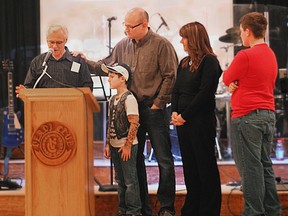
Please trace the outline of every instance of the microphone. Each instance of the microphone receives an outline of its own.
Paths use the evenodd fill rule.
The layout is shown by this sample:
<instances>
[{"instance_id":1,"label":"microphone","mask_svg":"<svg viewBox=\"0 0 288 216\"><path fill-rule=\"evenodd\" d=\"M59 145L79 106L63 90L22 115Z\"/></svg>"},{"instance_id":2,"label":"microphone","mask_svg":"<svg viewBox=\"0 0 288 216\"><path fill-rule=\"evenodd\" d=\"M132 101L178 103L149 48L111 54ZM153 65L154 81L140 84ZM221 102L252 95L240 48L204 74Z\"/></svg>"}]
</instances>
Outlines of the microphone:
<instances>
[{"instance_id":1,"label":"microphone","mask_svg":"<svg viewBox=\"0 0 288 216\"><path fill-rule=\"evenodd\" d=\"M109 18L106 20L109 21L117 20L117 17L115 16L113 16Z\"/></svg>"},{"instance_id":2,"label":"microphone","mask_svg":"<svg viewBox=\"0 0 288 216\"><path fill-rule=\"evenodd\" d=\"M45 57L42 65L43 69L43 70L41 74L37 79L33 86L33 89L36 88L37 85L44 75L47 75L50 79L59 84L66 87L70 87L75 88L75 87L61 82L56 80L47 72L46 71L48 67L47 62L49 58L54 51L53 48L49 48Z\"/></svg>"},{"instance_id":3,"label":"microphone","mask_svg":"<svg viewBox=\"0 0 288 216\"><path fill-rule=\"evenodd\" d=\"M47 53L42 64L42 68L43 67L47 64L47 62L51 55L54 51L53 48L49 48Z\"/></svg>"},{"instance_id":4,"label":"microphone","mask_svg":"<svg viewBox=\"0 0 288 216\"><path fill-rule=\"evenodd\" d=\"M166 26L167 30L171 30L170 29L168 25L164 19L159 12L158 14L160 17L162 21L162 24Z\"/></svg>"}]
</instances>

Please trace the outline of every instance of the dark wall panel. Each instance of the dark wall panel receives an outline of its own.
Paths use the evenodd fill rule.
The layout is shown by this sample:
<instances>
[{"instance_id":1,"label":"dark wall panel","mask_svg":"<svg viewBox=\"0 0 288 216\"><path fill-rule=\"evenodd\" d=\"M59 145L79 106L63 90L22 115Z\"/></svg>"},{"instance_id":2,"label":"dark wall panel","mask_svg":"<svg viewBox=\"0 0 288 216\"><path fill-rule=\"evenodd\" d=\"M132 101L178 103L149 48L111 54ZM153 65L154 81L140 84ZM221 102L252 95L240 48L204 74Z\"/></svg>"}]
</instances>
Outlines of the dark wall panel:
<instances>
[{"instance_id":1,"label":"dark wall panel","mask_svg":"<svg viewBox=\"0 0 288 216\"><path fill-rule=\"evenodd\" d=\"M32 58L39 54L40 34L40 0L0 0L0 27L1 31L0 38L0 60L9 59L13 61L14 65L13 75L14 86L23 83ZM1 64L0 77L1 81L0 94L0 107L7 106L7 74L2 70L2 66ZM15 99L16 105L16 109L20 109L22 103Z\"/></svg>"}]
</instances>

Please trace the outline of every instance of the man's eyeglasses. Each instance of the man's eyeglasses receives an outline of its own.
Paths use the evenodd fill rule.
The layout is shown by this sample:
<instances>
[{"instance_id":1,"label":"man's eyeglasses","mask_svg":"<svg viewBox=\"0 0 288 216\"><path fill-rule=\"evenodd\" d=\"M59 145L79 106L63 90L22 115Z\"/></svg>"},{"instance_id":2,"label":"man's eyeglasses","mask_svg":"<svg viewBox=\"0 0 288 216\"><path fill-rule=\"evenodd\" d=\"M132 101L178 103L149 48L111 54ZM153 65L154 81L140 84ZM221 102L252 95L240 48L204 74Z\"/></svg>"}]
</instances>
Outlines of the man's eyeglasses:
<instances>
[{"instance_id":1,"label":"man's eyeglasses","mask_svg":"<svg viewBox=\"0 0 288 216\"><path fill-rule=\"evenodd\" d=\"M50 40L46 41L49 43L47 44L54 45L56 44L58 46L64 43L66 41L48 41Z\"/></svg>"},{"instance_id":2,"label":"man's eyeglasses","mask_svg":"<svg viewBox=\"0 0 288 216\"><path fill-rule=\"evenodd\" d=\"M124 27L126 28L133 29L143 24L143 22L138 24L137 24L133 26L129 25L125 25L125 23L123 23Z\"/></svg>"}]
</instances>

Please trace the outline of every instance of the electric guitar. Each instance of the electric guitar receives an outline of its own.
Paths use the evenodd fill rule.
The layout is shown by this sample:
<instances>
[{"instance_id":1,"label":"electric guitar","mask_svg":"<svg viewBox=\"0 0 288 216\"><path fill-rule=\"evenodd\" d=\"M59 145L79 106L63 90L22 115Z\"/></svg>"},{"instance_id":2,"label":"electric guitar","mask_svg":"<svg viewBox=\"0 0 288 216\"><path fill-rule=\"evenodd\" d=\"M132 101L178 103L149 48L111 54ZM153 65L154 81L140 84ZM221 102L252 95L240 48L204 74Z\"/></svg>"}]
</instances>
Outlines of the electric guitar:
<instances>
[{"instance_id":1,"label":"electric guitar","mask_svg":"<svg viewBox=\"0 0 288 216\"><path fill-rule=\"evenodd\" d=\"M13 62L8 60L4 60L6 61L2 61L3 67L3 69L7 72L8 76L8 106L5 110L3 114L3 120L2 141L2 145L6 147L16 147L20 145L24 140L24 131L21 126L19 122L18 117L14 112L14 107L13 86L13 72L12 74L13 66Z\"/></svg>"}]
</instances>

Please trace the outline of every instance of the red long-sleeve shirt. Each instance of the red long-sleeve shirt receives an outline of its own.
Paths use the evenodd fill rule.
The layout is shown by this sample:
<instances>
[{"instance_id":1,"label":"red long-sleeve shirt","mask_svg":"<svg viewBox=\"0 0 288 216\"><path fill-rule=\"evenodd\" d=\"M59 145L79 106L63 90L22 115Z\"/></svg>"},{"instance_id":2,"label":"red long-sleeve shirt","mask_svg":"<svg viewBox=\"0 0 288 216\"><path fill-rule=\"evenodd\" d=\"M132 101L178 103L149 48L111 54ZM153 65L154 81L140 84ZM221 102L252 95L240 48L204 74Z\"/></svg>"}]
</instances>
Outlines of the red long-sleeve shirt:
<instances>
[{"instance_id":1,"label":"red long-sleeve shirt","mask_svg":"<svg viewBox=\"0 0 288 216\"><path fill-rule=\"evenodd\" d=\"M241 50L235 57L228 69L224 72L223 77L223 81L225 85L229 86L230 83L234 81L238 81L238 89L231 95L232 118L243 116L249 113L254 110L258 109L262 109L271 110L275 111L274 98L273 92L278 69L277 62L274 52L269 47L266 43L256 45L251 48L245 50Z\"/></svg>"}]
</instances>

